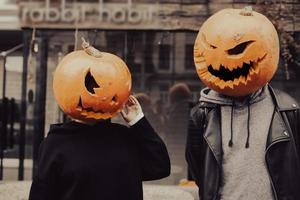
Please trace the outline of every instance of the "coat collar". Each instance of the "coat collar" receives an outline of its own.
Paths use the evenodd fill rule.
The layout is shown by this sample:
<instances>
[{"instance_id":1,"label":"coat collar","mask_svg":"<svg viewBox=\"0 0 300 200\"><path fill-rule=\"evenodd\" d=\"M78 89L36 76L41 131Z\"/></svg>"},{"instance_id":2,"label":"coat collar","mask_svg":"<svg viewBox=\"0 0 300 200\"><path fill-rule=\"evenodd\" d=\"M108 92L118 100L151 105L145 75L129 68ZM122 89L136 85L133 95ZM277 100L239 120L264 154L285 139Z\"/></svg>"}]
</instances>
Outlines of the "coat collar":
<instances>
[{"instance_id":1,"label":"coat collar","mask_svg":"<svg viewBox=\"0 0 300 200\"><path fill-rule=\"evenodd\" d=\"M203 136L212 152L218 164L221 165L222 163L222 143L221 130L221 126L220 109L214 109L213 111L208 113L207 116L207 127L205 131Z\"/></svg>"},{"instance_id":2,"label":"coat collar","mask_svg":"<svg viewBox=\"0 0 300 200\"><path fill-rule=\"evenodd\" d=\"M283 112L290 111L298 110L299 106L295 100L290 96L283 92L282 91L273 89L269 84L268 86L269 90L275 105L275 107L272 119L269 130L266 147L268 148L269 146L278 141L282 139L285 140L290 138L290 134L292 134L291 130L286 119L284 119L284 115Z\"/></svg>"},{"instance_id":3,"label":"coat collar","mask_svg":"<svg viewBox=\"0 0 300 200\"><path fill-rule=\"evenodd\" d=\"M296 110L300 108L298 104L297 105L297 101L290 96L284 92L279 90L273 89L268 83L268 87L273 100L275 105L279 112L280 111L289 111Z\"/></svg>"},{"instance_id":4,"label":"coat collar","mask_svg":"<svg viewBox=\"0 0 300 200\"><path fill-rule=\"evenodd\" d=\"M268 149L268 148L271 144L281 140L282 139L289 139L291 134L288 128L289 128L284 122L284 121L279 111L275 107L273 114L272 120L270 126L266 144L266 149Z\"/></svg>"}]
</instances>

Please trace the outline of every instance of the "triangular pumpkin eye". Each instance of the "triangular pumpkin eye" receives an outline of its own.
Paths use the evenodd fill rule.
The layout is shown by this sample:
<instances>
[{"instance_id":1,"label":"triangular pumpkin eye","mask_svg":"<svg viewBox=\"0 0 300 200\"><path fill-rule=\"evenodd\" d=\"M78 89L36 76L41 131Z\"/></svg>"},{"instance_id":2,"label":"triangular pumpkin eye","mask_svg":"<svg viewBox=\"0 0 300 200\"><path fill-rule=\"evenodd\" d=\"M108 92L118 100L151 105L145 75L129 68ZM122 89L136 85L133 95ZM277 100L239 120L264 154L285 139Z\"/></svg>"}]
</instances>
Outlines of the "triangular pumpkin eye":
<instances>
[{"instance_id":1,"label":"triangular pumpkin eye","mask_svg":"<svg viewBox=\"0 0 300 200\"><path fill-rule=\"evenodd\" d=\"M255 41L246 41L248 42L244 42L238 45L231 49L227 50L228 54L231 55L235 55L243 53L244 51L247 47L249 45Z\"/></svg>"},{"instance_id":2,"label":"triangular pumpkin eye","mask_svg":"<svg viewBox=\"0 0 300 200\"><path fill-rule=\"evenodd\" d=\"M85 79L85 86L88 91L93 94L95 94L94 88L100 88L100 86L99 86L90 72L90 71L86 74Z\"/></svg>"}]
</instances>

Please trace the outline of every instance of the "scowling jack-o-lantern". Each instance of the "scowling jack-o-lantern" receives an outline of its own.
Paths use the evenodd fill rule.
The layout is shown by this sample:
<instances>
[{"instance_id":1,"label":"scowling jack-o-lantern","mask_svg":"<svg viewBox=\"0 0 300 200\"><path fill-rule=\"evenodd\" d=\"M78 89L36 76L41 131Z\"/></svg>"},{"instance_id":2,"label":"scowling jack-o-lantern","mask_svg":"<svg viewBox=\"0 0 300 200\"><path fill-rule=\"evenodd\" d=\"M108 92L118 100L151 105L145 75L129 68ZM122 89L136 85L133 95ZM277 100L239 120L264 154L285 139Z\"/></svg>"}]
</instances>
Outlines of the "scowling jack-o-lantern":
<instances>
[{"instance_id":1,"label":"scowling jack-o-lantern","mask_svg":"<svg viewBox=\"0 0 300 200\"><path fill-rule=\"evenodd\" d=\"M244 9L225 9L218 12L205 21L200 30L196 39L194 47L194 60L197 72L201 80L210 88L220 93L230 96L245 96L257 90L266 84L273 76L277 68L279 57L279 42L277 33L272 23L262 14L252 11L251 6Z\"/></svg>"},{"instance_id":2,"label":"scowling jack-o-lantern","mask_svg":"<svg viewBox=\"0 0 300 200\"><path fill-rule=\"evenodd\" d=\"M92 122L97 120L110 118L116 114L122 109L123 105L128 99L131 89L131 75L125 63L118 57L112 54L101 52L94 48L84 41L83 46L84 50L75 51L65 56L59 64L54 74L53 86L55 98L61 108L66 114L75 119L87 122Z\"/></svg>"}]
</instances>

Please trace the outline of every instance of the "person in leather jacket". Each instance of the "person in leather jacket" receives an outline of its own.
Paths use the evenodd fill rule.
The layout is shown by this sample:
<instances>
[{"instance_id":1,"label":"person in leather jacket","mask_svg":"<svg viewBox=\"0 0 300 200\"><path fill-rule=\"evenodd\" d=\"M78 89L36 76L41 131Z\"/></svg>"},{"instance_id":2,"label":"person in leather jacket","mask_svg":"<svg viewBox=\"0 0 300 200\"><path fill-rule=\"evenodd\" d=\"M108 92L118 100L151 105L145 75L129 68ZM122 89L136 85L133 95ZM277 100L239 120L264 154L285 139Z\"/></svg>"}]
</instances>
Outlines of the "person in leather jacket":
<instances>
[{"instance_id":1,"label":"person in leather jacket","mask_svg":"<svg viewBox=\"0 0 300 200\"><path fill-rule=\"evenodd\" d=\"M191 110L186 148L186 159L188 163L189 171L199 188L199 195L202 200L233 200L237 199L248 200L258 199L263 200L273 199L278 200L300 200L300 109L296 101L284 92L272 88L268 83L276 71L278 61L279 46L274 45L271 54L273 59L278 59L275 63L265 57L264 64L254 63L254 69L259 69L258 75L246 74L246 64L241 65L243 73L234 69L226 70L227 65L223 63L216 74L217 69L212 69L213 63L223 62L221 57L215 56L212 61L207 55L207 46L208 40L203 41L203 34L209 33L214 34L214 29L220 31L223 27L211 26L211 30L207 31L209 23L205 22L199 33L195 43L195 64L200 78L209 87L202 90L200 100ZM246 10L246 14L239 9L226 9L212 16L215 20L220 20L220 25L228 17L246 21L253 16L259 17L263 20L269 20L262 15L253 11ZM240 49L241 55L234 55L241 57L250 52L251 46ZM228 44L228 38L223 35L218 35L220 43ZM246 32L249 27L241 26L238 28ZM266 77L265 71L272 73L270 77ZM227 14L221 18L217 18L223 12ZM272 35L274 41L278 40L277 35ZM270 46L270 40L265 42L265 46ZM236 84L231 85L231 76ZM241 41L237 41L238 45Z\"/></svg>"},{"instance_id":2,"label":"person in leather jacket","mask_svg":"<svg viewBox=\"0 0 300 200\"><path fill-rule=\"evenodd\" d=\"M295 200L300 198L300 162L299 158L300 152L300 109L295 100L282 91L274 91L269 85L267 87L274 103L274 110L268 131L266 140L262 141L266 144L262 146L263 150L263 160L269 176L266 181L269 181L269 185L272 190L272 199L288 199ZM220 105L201 101L192 109L188 132L186 151L186 158L189 165L189 169L199 188L199 194L202 200L220 199L220 189L222 185L224 173L222 167L224 160L224 153L222 147L222 141ZM249 182L249 184L256 185L260 180ZM248 199L245 195L238 199ZM248 163L251 169L253 163ZM243 179L243 174L238 175ZM234 191L237 188L230 188ZM251 139L249 149L251 149ZM250 191L254 193L258 191ZM255 199L263 199L258 197ZM249 174L251 177L253 174Z\"/></svg>"}]
</instances>

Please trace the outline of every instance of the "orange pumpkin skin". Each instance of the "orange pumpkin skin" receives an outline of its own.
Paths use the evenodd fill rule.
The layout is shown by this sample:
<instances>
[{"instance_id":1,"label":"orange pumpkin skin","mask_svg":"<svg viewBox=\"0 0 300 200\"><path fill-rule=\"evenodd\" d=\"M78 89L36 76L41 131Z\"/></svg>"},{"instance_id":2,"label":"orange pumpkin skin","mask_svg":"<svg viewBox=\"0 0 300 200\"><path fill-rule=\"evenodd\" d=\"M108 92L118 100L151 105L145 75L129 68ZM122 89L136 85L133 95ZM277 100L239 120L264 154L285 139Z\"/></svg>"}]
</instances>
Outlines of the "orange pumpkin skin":
<instances>
[{"instance_id":1,"label":"orange pumpkin skin","mask_svg":"<svg viewBox=\"0 0 300 200\"><path fill-rule=\"evenodd\" d=\"M249 11L241 9L223 9L206 20L200 29L195 42L194 49L194 60L198 76L199 76L203 83L212 89L218 92L229 96L238 97L245 96L256 91L270 81L277 69L279 57L279 44L278 35L272 23L263 15L251 10Z\"/></svg>"},{"instance_id":2,"label":"orange pumpkin skin","mask_svg":"<svg viewBox=\"0 0 300 200\"><path fill-rule=\"evenodd\" d=\"M58 65L54 74L53 84L54 94L57 101L61 109L72 118L85 122L92 122L113 117L115 115L120 112L124 104L128 99L131 89L131 75L125 63L118 57L112 54L101 52L101 56L97 57L90 55L84 50L78 50L80 51L75 51L65 56ZM92 81L93 86L89 86Z\"/></svg>"}]
</instances>

